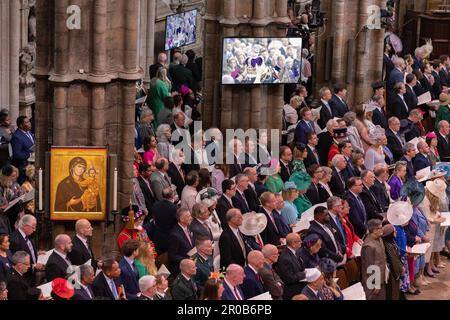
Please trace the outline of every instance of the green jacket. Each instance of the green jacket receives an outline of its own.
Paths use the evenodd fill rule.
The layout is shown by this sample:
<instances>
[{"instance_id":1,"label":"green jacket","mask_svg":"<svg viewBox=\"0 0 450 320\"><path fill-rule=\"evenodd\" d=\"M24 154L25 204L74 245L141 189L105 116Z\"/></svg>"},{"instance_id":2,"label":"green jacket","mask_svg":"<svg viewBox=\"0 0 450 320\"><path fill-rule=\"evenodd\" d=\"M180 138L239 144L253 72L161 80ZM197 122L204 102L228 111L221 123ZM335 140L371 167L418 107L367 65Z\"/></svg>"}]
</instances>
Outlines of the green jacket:
<instances>
[{"instance_id":1,"label":"green jacket","mask_svg":"<svg viewBox=\"0 0 450 320\"><path fill-rule=\"evenodd\" d=\"M173 300L196 300L198 299L197 292L197 287L193 279L188 280L181 274L179 274L172 284L172 292Z\"/></svg>"},{"instance_id":2,"label":"green jacket","mask_svg":"<svg viewBox=\"0 0 450 320\"><path fill-rule=\"evenodd\" d=\"M294 204L297 209L298 213L299 211L299 215L298 219L300 219L302 214L307 210L311 208L312 206L312 205L309 199L304 195L300 195L297 199L294 200Z\"/></svg>"},{"instance_id":3,"label":"green jacket","mask_svg":"<svg viewBox=\"0 0 450 320\"><path fill-rule=\"evenodd\" d=\"M283 182L280 176L278 175L274 176L268 176L268 177L265 184L268 190L273 193L279 193L282 191L283 187Z\"/></svg>"},{"instance_id":4,"label":"green jacket","mask_svg":"<svg viewBox=\"0 0 450 320\"><path fill-rule=\"evenodd\" d=\"M195 277L195 281L198 287L203 287L213 271L213 261L212 257L210 257L206 260L204 260L198 253L193 256L194 261L196 261L197 273Z\"/></svg>"},{"instance_id":5,"label":"green jacket","mask_svg":"<svg viewBox=\"0 0 450 320\"><path fill-rule=\"evenodd\" d=\"M450 124L450 106L447 105L443 106L441 105L438 110L437 112L436 125L436 132L439 131L439 122L443 120L445 120L449 122Z\"/></svg>"}]
</instances>

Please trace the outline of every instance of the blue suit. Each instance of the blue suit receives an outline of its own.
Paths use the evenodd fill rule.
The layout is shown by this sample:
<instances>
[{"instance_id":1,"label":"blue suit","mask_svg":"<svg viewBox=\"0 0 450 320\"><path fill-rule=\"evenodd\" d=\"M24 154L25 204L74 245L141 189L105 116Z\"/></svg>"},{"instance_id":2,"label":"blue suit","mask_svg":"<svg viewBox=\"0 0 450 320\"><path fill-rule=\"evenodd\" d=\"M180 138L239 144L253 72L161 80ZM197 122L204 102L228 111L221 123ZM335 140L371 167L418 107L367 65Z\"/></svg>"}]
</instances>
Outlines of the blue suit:
<instances>
[{"instance_id":1,"label":"blue suit","mask_svg":"<svg viewBox=\"0 0 450 320\"><path fill-rule=\"evenodd\" d=\"M294 140L296 145L299 145L299 143L303 143L303 144L307 145L307 135L312 132L313 132L314 124L311 122L307 123L306 121L302 120L297 124L297 126L295 130L295 135Z\"/></svg>"},{"instance_id":2,"label":"blue suit","mask_svg":"<svg viewBox=\"0 0 450 320\"><path fill-rule=\"evenodd\" d=\"M377 108L373 111L372 121L374 125L378 125L385 129L386 130L389 128L388 123L388 122L384 113L384 111Z\"/></svg>"},{"instance_id":3,"label":"blue suit","mask_svg":"<svg viewBox=\"0 0 450 320\"><path fill-rule=\"evenodd\" d=\"M347 201L350 207L349 218L350 221L354 227L356 233L358 237L363 238L366 233L367 229L367 214L365 208L357 199L351 191L347 191L344 197Z\"/></svg>"},{"instance_id":4,"label":"blue suit","mask_svg":"<svg viewBox=\"0 0 450 320\"><path fill-rule=\"evenodd\" d=\"M349 113L348 105L344 102L335 94L334 94L331 101L329 103L331 107L333 113L333 117L342 118L348 111Z\"/></svg>"},{"instance_id":5,"label":"blue suit","mask_svg":"<svg viewBox=\"0 0 450 320\"><path fill-rule=\"evenodd\" d=\"M236 298L234 294L232 289L230 288L226 282L223 283L224 290L221 300L236 300ZM245 299L245 296L240 286L237 286L237 290L242 298L243 299Z\"/></svg>"},{"instance_id":6,"label":"blue suit","mask_svg":"<svg viewBox=\"0 0 450 320\"><path fill-rule=\"evenodd\" d=\"M242 289L244 293L245 299L249 299L262 294L265 292L264 289L262 281L260 276L259 276L248 266L244 267L245 277L243 284L242 285Z\"/></svg>"},{"instance_id":7,"label":"blue suit","mask_svg":"<svg viewBox=\"0 0 450 320\"><path fill-rule=\"evenodd\" d=\"M416 179L415 178L416 173L415 170L413 163L413 161L408 161L404 155L400 160L401 161L403 161L407 163L407 178L406 176L407 181L412 180Z\"/></svg>"},{"instance_id":8,"label":"blue suit","mask_svg":"<svg viewBox=\"0 0 450 320\"><path fill-rule=\"evenodd\" d=\"M119 266L121 270L120 278L121 282L124 287L126 296L128 300L133 300L137 299L137 295L140 291L138 281L139 281L139 277L137 272L135 273L130 265L125 258L122 258L119 263Z\"/></svg>"},{"instance_id":9,"label":"blue suit","mask_svg":"<svg viewBox=\"0 0 450 320\"><path fill-rule=\"evenodd\" d=\"M396 68L394 68L390 74L389 79L387 83L388 92L388 96L389 102L392 102L392 97L393 99L396 95L394 88L395 84L400 82L403 83L405 82L403 73L398 69Z\"/></svg>"},{"instance_id":10,"label":"blue suit","mask_svg":"<svg viewBox=\"0 0 450 320\"><path fill-rule=\"evenodd\" d=\"M32 151L31 149L34 145L34 138L30 131L29 133L32 139L26 134L22 130L18 129L14 133L11 140L11 144L13 152L13 162L17 167L22 168L26 167L28 158L29 158Z\"/></svg>"},{"instance_id":11,"label":"blue suit","mask_svg":"<svg viewBox=\"0 0 450 320\"><path fill-rule=\"evenodd\" d=\"M414 171L416 172L420 170L424 169L428 167L431 167L431 162L427 156L426 158L423 154L419 153L420 154L417 154L413 161Z\"/></svg>"}]
</instances>

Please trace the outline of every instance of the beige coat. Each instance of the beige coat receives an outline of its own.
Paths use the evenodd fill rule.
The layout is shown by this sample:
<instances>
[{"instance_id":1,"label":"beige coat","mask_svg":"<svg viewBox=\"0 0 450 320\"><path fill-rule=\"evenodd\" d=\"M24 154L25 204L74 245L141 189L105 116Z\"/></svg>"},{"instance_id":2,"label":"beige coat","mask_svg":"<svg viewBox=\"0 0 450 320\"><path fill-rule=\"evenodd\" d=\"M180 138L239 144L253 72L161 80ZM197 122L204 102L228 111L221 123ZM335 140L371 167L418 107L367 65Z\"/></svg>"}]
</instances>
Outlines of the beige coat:
<instances>
[{"instance_id":1,"label":"beige coat","mask_svg":"<svg viewBox=\"0 0 450 320\"><path fill-rule=\"evenodd\" d=\"M382 238L376 239L370 233L364 241L362 248L361 255L361 265L362 283L366 296L366 300L385 300L385 297L387 261L384 244ZM373 276L373 272L368 268L372 266L378 266L380 271L380 277L381 291L376 295L373 294L373 289L368 289L367 284L373 282L372 278L369 279L369 277Z\"/></svg>"}]
</instances>

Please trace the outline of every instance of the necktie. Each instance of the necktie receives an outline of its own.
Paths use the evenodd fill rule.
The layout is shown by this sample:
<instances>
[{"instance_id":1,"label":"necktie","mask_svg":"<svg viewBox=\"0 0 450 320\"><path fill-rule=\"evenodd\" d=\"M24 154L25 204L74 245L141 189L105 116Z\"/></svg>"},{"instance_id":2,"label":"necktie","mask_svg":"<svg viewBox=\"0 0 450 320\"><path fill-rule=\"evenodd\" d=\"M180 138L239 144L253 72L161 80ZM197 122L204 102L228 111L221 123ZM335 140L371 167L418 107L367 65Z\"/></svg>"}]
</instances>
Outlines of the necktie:
<instances>
[{"instance_id":1,"label":"necktie","mask_svg":"<svg viewBox=\"0 0 450 320\"><path fill-rule=\"evenodd\" d=\"M345 247L347 243L346 241L345 232L344 234L344 229L340 220L337 216L336 216L335 220L336 224L338 227L343 239L345 245Z\"/></svg>"},{"instance_id":2,"label":"necktie","mask_svg":"<svg viewBox=\"0 0 450 320\"><path fill-rule=\"evenodd\" d=\"M187 228L184 229L183 227L184 231L184 232L189 242L190 246L192 246L192 242L190 234Z\"/></svg>"},{"instance_id":3,"label":"necktie","mask_svg":"<svg viewBox=\"0 0 450 320\"><path fill-rule=\"evenodd\" d=\"M313 153L316 159L317 163L319 163L319 156L317 151L314 147L313 152Z\"/></svg>"},{"instance_id":4,"label":"necktie","mask_svg":"<svg viewBox=\"0 0 450 320\"><path fill-rule=\"evenodd\" d=\"M364 204L363 203L360 197L358 196L357 195L357 200L360 207L361 212L363 215L364 223L366 226L367 220L366 213Z\"/></svg>"},{"instance_id":5,"label":"necktie","mask_svg":"<svg viewBox=\"0 0 450 320\"><path fill-rule=\"evenodd\" d=\"M31 255L31 257L34 265L36 263L35 254L35 252L32 244L28 237L26 237L25 240L27 245L30 251Z\"/></svg>"},{"instance_id":6,"label":"necktie","mask_svg":"<svg viewBox=\"0 0 450 320\"><path fill-rule=\"evenodd\" d=\"M336 242L336 240L333 233L332 232L328 227L324 225L323 228L330 237L335 247L336 251L337 254L339 252L339 248Z\"/></svg>"},{"instance_id":7,"label":"necktie","mask_svg":"<svg viewBox=\"0 0 450 320\"><path fill-rule=\"evenodd\" d=\"M115 284L114 280L110 280L112 294L113 294L115 300L118 300L118 297L117 288Z\"/></svg>"},{"instance_id":8,"label":"necktie","mask_svg":"<svg viewBox=\"0 0 450 320\"><path fill-rule=\"evenodd\" d=\"M401 97L401 101L402 100L407 112L409 113L409 108L404 98L404 96L399 96Z\"/></svg>"},{"instance_id":9,"label":"necktie","mask_svg":"<svg viewBox=\"0 0 450 320\"><path fill-rule=\"evenodd\" d=\"M342 171L338 173L339 176L344 187L345 189L345 179L342 173Z\"/></svg>"},{"instance_id":10,"label":"necktie","mask_svg":"<svg viewBox=\"0 0 450 320\"><path fill-rule=\"evenodd\" d=\"M92 293L90 291L88 287L84 288L84 290L91 299L93 299Z\"/></svg>"},{"instance_id":11,"label":"necktie","mask_svg":"<svg viewBox=\"0 0 450 320\"><path fill-rule=\"evenodd\" d=\"M245 197L245 195L240 193L240 195L242 198L246 206L247 212L251 211L250 210L249 205Z\"/></svg>"},{"instance_id":12,"label":"necktie","mask_svg":"<svg viewBox=\"0 0 450 320\"><path fill-rule=\"evenodd\" d=\"M234 286L234 293L237 301L238 300L242 300L242 298L239 293L236 286L235 288Z\"/></svg>"},{"instance_id":13,"label":"necktie","mask_svg":"<svg viewBox=\"0 0 450 320\"><path fill-rule=\"evenodd\" d=\"M274 216L274 213L272 212L270 213L269 214L270 218L274 226L277 233L279 233L279 231L276 224Z\"/></svg>"},{"instance_id":14,"label":"necktie","mask_svg":"<svg viewBox=\"0 0 450 320\"><path fill-rule=\"evenodd\" d=\"M308 125L312 132L315 133L314 127L313 126L311 122L308 122Z\"/></svg>"},{"instance_id":15,"label":"necktie","mask_svg":"<svg viewBox=\"0 0 450 320\"><path fill-rule=\"evenodd\" d=\"M245 245L241 234L238 230L236 236L243 252L245 258L246 254Z\"/></svg>"},{"instance_id":16,"label":"necktie","mask_svg":"<svg viewBox=\"0 0 450 320\"><path fill-rule=\"evenodd\" d=\"M396 135L402 146L404 146L404 143L402 138L400 134L398 133L396 133Z\"/></svg>"}]
</instances>

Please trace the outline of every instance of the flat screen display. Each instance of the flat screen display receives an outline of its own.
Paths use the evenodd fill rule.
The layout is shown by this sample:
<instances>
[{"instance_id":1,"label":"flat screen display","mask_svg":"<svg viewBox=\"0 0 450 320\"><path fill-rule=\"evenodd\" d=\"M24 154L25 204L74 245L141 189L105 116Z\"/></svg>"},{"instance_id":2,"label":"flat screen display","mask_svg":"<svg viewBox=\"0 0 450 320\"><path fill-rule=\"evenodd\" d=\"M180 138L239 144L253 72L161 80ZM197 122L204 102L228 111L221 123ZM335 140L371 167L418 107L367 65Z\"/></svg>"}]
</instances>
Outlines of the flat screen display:
<instances>
[{"instance_id":1,"label":"flat screen display","mask_svg":"<svg viewBox=\"0 0 450 320\"><path fill-rule=\"evenodd\" d=\"M194 10L172 15L167 17L166 24L165 50L169 50L181 47L195 43L197 39L197 18L198 10Z\"/></svg>"},{"instance_id":2,"label":"flat screen display","mask_svg":"<svg viewBox=\"0 0 450 320\"><path fill-rule=\"evenodd\" d=\"M222 74L222 84L232 85L245 84L253 85L256 84L280 84L299 83L301 75L301 70L302 38L224 38L223 43Z\"/></svg>"}]
</instances>

